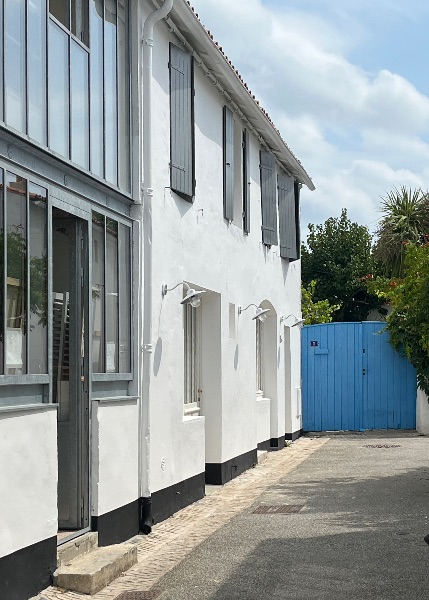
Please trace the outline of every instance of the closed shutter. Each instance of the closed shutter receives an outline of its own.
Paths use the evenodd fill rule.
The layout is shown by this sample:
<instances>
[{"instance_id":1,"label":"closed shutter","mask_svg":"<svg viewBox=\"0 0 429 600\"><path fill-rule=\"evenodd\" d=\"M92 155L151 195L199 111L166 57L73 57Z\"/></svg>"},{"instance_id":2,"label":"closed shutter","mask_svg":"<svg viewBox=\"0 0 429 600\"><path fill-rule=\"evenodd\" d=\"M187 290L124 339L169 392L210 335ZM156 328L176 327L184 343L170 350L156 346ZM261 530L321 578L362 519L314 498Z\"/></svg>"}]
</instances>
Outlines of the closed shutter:
<instances>
[{"instance_id":1,"label":"closed shutter","mask_svg":"<svg viewBox=\"0 0 429 600\"><path fill-rule=\"evenodd\" d=\"M234 195L234 123L232 111L225 105L223 108L223 194L224 218L229 221L233 221Z\"/></svg>"},{"instance_id":2,"label":"closed shutter","mask_svg":"<svg viewBox=\"0 0 429 600\"><path fill-rule=\"evenodd\" d=\"M243 228L246 234L250 232L250 160L249 137L248 129L244 129L243 134Z\"/></svg>"},{"instance_id":3,"label":"closed shutter","mask_svg":"<svg viewBox=\"0 0 429 600\"><path fill-rule=\"evenodd\" d=\"M261 191L262 219L262 240L265 245L278 245L277 226L277 211L276 192L275 169L275 156L272 152L260 151L260 169Z\"/></svg>"},{"instance_id":4,"label":"closed shutter","mask_svg":"<svg viewBox=\"0 0 429 600\"><path fill-rule=\"evenodd\" d=\"M170 105L171 157L171 189L189 200L193 197L195 189L194 172L194 131L193 96L193 56L170 43Z\"/></svg>"},{"instance_id":5,"label":"closed shutter","mask_svg":"<svg viewBox=\"0 0 429 600\"><path fill-rule=\"evenodd\" d=\"M279 217L280 245L280 254L282 258L293 260L298 259L297 244L297 231L296 212L295 189L295 183L293 178L279 173L278 180L278 195Z\"/></svg>"}]
</instances>

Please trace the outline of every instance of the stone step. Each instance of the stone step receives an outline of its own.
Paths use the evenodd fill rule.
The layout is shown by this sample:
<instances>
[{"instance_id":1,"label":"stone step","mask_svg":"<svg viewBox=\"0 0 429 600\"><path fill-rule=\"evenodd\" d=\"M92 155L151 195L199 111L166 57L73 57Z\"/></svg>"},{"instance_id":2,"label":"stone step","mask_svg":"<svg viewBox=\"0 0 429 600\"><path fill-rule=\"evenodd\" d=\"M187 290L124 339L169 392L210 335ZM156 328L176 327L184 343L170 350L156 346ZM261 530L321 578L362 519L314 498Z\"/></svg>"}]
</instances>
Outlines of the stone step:
<instances>
[{"instance_id":1,"label":"stone step","mask_svg":"<svg viewBox=\"0 0 429 600\"><path fill-rule=\"evenodd\" d=\"M70 541L58 546L57 551L57 568L64 564L69 563L73 560L93 550L98 547L98 532L88 532Z\"/></svg>"},{"instance_id":2,"label":"stone step","mask_svg":"<svg viewBox=\"0 0 429 600\"><path fill-rule=\"evenodd\" d=\"M54 585L60 588L85 594L92 595L98 592L131 567L137 562L137 545L127 543L104 547L97 548L67 563L62 564L54 573Z\"/></svg>"},{"instance_id":3,"label":"stone step","mask_svg":"<svg viewBox=\"0 0 429 600\"><path fill-rule=\"evenodd\" d=\"M261 464L263 461L267 459L268 455L268 451L266 450L257 450L257 464Z\"/></svg>"}]
</instances>

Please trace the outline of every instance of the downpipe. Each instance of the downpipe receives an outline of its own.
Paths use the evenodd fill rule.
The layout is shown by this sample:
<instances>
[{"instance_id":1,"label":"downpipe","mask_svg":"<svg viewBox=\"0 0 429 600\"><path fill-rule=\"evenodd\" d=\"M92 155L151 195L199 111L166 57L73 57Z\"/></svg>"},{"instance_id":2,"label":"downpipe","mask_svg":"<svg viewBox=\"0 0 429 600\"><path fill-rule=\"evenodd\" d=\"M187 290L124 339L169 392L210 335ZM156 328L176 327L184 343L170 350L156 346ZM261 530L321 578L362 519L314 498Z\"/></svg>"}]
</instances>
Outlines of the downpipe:
<instances>
[{"instance_id":1,"label":"downpipe","mask_svg":"<svg viewBox=\"0 0 429 600\"><path fill-rule=\"evenodd\" d=\"M143 313L140 350L141 395L139 423L139 529L141 533L147 534L151 532L152 526L152 518L150 484L150 394L152 367L152 322L153 282L152 267L153 263L152 228L153 173L152 146L152 98L153 66L153 40L155 24L166 17L172 9L174 0L165 0L163 5L148 16L144 24L142 44L142 75L143 103L142 126L140 134L143 141L143 179L140 192L143 196L143 206L141 228L142 234L140 244L140 269L143 268L143 278L140 273L140 284L143 288L140 292L140 298L143 298Z\"/></svg>"}]
</instances>

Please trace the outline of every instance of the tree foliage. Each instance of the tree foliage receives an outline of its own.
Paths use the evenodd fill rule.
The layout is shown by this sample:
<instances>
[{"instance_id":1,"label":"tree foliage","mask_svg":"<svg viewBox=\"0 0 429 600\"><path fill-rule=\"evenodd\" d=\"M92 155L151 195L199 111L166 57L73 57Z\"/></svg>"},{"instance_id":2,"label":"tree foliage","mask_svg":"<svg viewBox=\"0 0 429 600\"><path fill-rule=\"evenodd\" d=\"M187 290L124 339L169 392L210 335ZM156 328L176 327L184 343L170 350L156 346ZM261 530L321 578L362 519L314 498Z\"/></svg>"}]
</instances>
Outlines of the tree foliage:
<instances>
[{"instance_id":1,"label":"tree foliage","mask_svg":"<svg viewBox=\"0 0 429 600\"><path fill-rule=\"evenodd\" d=\"M307 245L302 245L302 279L304 286L309 286L310 282L315 281L313 292L313 298L314 302L326 300L332 305L339 306L333 314L333 321L359 321L364 320L372 309L379 306L380 302L376 295L369 293L365 281L366 277L374 273L375 266L372 254L372 239L367 227L355 223L348 219L346 209L342 209L340 218L328 218L324 224L310 224Z\"/></svg>"},{"instance_id":2,"label":"tree foliage","mask_svg":"<svg viewBox=\"0 0 429 600\"><path fill-rule=\"evenodd\" d=\"M382 216L376 233L377 239L374 252L376 259L380 261L385 276L389 278L396 277L402 277L404 268L405 248L406 243L416 244L421 243L429 232L429 193L423 193L421 189L413 190L401 185L400 189L395 188L381 200L381 209Z\"/></svg>"},{"instance_id":3,"label":"tree foliage","mask_svg":"<svg viewBox=\"0 0 429 600\"><path fill-rule=\"evenodd\" d=\"M332 322L332 314L340 308L340 304L331 305L328 299L316 301L313 299L316 282L314 280L309 283L307 287L302 286L302 312L305 324L305 325L309 325Z\"/></svg>"},{"instance_id":4,"label":"tree foliage","mask_svg":"<svg viewBox=\"0 0 429 600\"><path fill-rule=\"evenodd\" d=\"M406 247L403 266L403 277L394 279L378 278L369 285L380 297L388 301L392 308L392 312L387 318L387 329L389 330L392 344L398 351L404 352L416 369L418 384L423 391L429 396L429 244L420 245L408 244Z\"/></svg>"}]
</instances>

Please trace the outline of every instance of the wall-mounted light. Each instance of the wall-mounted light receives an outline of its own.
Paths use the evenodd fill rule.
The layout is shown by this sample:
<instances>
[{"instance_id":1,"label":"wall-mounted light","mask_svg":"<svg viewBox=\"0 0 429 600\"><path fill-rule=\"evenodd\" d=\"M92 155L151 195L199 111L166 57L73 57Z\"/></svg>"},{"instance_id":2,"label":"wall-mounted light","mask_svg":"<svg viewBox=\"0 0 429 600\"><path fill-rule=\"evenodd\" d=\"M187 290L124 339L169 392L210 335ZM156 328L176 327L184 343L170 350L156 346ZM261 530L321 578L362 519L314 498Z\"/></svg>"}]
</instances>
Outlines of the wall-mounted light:
<instances>
[{"instance_id":1,"label":"wall-mounted light","mask_svg":"<svg viewBox=\"0 0 429 600\"><path fill-rule=\"evenodd\" d=\"M252 319L252 320L256 320L257 319L262 322L265 322L267 318L267 313L271 310L269 309L263 309L262 307L258 306L252 303L247 306L247 307L243 309L240 306L238 309L238 313L239 315L243 312L245 311L253 305L256 309L256 313Z\"/></svg>"},{"instance_id":2,"label":"wall-mounted light","mask_svg":"<svg viewBox=\"0 0 429 600\"><path fill-rule=\"evenodd\" d=\"M193 308L197 308L201 303L201 298L202 294L206 293L205 290L196 290L192 288L185 282L180 282L173 287L169 289L165 283L162 287L162 296L165 297L168 291L172 291L182 284L186 290L186 296L181 300L180 304L184 305L189 303Z\"/></svg>"},{"instance_id":3,"label":"wall-mounted light","mask_svg":"<svg viewBox=\"0 0 429 600\"><path fill-rule=\"evenodd\" d=\"M289 315L285 317L281 316L280 319L280 323L281 323L285 321L290 317L293 317L295 320L295 322L290 325L288 325L290 328L302 325L305 321L306 320L302 318L300 319L293 314L289 314Z\"/></svg>"}]
</instances>

